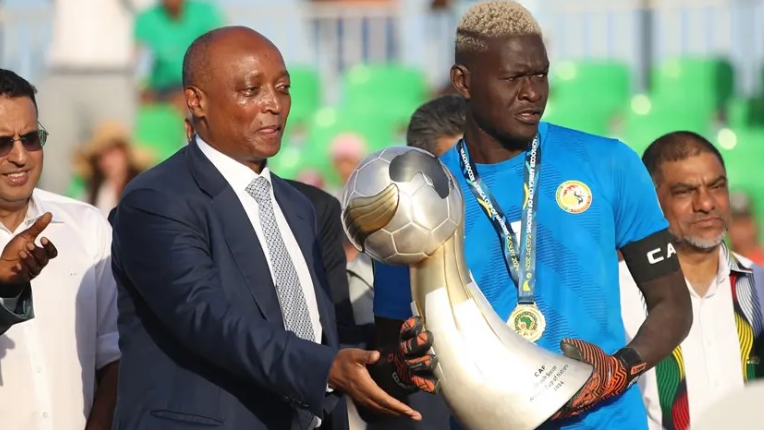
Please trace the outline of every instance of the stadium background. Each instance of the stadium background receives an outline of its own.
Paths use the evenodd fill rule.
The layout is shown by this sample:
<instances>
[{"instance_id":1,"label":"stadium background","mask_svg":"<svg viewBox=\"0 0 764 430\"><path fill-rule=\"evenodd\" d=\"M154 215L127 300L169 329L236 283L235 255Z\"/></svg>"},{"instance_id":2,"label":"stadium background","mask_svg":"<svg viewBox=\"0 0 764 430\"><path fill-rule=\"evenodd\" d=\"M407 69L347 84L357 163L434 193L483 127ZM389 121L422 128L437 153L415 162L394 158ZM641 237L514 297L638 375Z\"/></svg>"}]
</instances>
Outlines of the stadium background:
<instances>
[{"instance_id":1,"label":"stadium background","mask_svg":"<svg viewBox=\"0 0 764 430\"><path fill-rule=\"evenodd\" d=\"M522 0L543 26L552 66L550 76L552 90L544 120L622 139L639 153L655 138L665 132L682 129L699 132L718 145L726 160L732 188L746 192L757 208L764 209L764 184L759 170L764 164L764 0ZM300 0L218 0L228 24L250 25L272 39L281 48L292 75L293 105L282 151L271 166L282 177L305 177L312 171L315 182L334 192L343 186L330 154L337 137L352 133L366 142L366 152L404 142L403 137L409 116L418 105L447 87L455 26L461 13L472 1L445 1L446 7L434 8L431 0L318 1ZM10 68L35 82L45 70L46 50L51 38L51 2L47 0L0 0L0 59L3 68ZM151 148L164 157L177 150L183 139L182 113L157 103L141 106L133 132L135 144ZM151 61L150 55L137 61L137 89ZM82 185L73 177L70 195L76 195ZM84 11L82 19L98 19ZM764 221L764 211L758 210L759 222Z\"/></svg>"}]
</instances>

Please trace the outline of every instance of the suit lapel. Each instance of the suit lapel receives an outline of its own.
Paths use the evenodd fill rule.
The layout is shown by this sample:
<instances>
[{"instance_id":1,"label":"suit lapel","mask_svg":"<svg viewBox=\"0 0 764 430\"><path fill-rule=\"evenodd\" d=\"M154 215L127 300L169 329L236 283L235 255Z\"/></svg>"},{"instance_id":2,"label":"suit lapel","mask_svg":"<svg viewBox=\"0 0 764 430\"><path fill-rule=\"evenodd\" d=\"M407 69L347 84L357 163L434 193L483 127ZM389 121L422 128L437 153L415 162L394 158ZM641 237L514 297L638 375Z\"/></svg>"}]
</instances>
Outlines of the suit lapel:
<instances>
[{"instance_id":1,"label":"suit lapel","mask_svg":"<svg viewBox=\"0 0 764 430\"><path fill-rule=\"evenodd\" d=\"M303 254L310 273L316 297L323 332L329 344L336 344L337 340L335 334L336 329L333 314L333 303L329 296L327 286L323 285L325 277L319 277L316 270L317 266L315 255L317 236L312 230L315 223L315 217L311 216L312 208L310 201L285 181L272 174L272 182L275 197Z\"/></svg>"},{"instance_id":2,"label":"suit lapel","mask_svg":"<svg viewBox=\"0 0 764 430\"><path fill-rule=\"evenodd\" d=\"M221 223L227 245L252 297L267 320L276 324L283 325L283 320L277 296L264 253L250 221L236 194L223 177L201 151L193 140L189 145L189 161L192 172L200 188L206 193L211 196L213 209Z\"/></svg>"},{"instance_id":3,"label":"suit lapel","mask_svg":"<svg viewBox=\"0 0 764 430\"><path fill-rule=\"evenodd\" d=\"M263 250L249 219L236 194L225 179L203 153L194 140L189 143L187 152L191 171L200 189L211 197L214 210L221 222L226 242L235 262L245 281L246 285L258 307L268 321L283 326L283 318L275 288ZM335 346L338 342L333 314L333 303L330 298L324 277L317 276L316 235L313 231L315 222L312 212L310 201L276 175L272 175L273 191L277 201L303 254L313 282L323 332L328 344Z\"/></svg>"},{"instance_id":4,"label":"suit lapel","mask_svg":"<svg viewBox=\"0 0 764 430\"><path fill-rule=\"evenodd\" d=\"M268 321L283 325L283 319L274 284L270 274L265 255L249 219L233 189L229 187L213 199L214 210L218 213L222 222L226 242L253 298Z\"/></svg>"}]
</instances>

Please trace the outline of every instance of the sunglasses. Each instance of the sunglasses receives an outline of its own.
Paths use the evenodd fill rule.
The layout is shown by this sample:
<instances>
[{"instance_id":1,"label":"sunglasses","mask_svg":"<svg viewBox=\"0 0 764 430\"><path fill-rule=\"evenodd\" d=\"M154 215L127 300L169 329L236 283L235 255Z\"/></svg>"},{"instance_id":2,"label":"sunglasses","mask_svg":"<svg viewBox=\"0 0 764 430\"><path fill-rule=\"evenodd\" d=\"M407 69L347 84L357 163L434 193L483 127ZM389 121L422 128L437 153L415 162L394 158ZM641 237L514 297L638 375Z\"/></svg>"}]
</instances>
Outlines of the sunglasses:
<instances>
[{"instance_id":1,"label":"sunglasses","mask_svg":"<svg viewBox=\"0 0 764 430\"><path fill-rule=\"evenodd\" d=\"M41 150L46 142L49 134L41 124L39 124L40 128L37 130L25 134L16 139L10 136L0 136L0 157L5 157L11 152L16 142L20 142L25 150L31 152Z\"/></svg>"}]
</instances>

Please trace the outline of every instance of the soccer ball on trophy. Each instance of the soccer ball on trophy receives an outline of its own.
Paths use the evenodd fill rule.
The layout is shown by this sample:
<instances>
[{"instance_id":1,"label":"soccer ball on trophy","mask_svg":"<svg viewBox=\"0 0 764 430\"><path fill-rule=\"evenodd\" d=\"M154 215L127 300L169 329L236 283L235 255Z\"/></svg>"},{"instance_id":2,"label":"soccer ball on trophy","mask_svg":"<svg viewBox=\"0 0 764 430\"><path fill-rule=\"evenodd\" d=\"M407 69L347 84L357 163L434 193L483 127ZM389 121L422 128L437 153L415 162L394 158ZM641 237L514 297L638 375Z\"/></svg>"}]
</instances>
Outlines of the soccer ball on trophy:
<instances>
[{"instance_id":1,"label":"soccer ball on trophy","mask_svg":"<svg viewBox=\"0 0 764 430\"><path fill-rule=\"evenodd\" d=\"M348 180L341 200L343 208L343 226L347 235L355 247L374 259L387 264L398 265L416 264L431 254L455 232L463 213L461 194L453 176L437 158L423 150L411 147L390 147L374 153L362 160Z\"/></svg>"}]
</instances>

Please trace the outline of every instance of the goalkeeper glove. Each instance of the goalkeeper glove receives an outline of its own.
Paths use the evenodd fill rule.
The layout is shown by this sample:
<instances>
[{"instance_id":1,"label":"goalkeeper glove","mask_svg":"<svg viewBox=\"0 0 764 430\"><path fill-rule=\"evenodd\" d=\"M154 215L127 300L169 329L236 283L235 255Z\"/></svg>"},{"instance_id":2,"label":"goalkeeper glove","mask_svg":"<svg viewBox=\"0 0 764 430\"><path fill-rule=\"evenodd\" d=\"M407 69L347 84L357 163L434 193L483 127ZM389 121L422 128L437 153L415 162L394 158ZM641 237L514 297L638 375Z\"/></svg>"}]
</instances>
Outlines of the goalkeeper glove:
<instances>
[{"instance_id":1,"label":"goalkeeper glove","mask_svg":"<svg viewBox=\"0 0 764 430\"><path fill-rule=\"evenodd\" d=\"M435 394L437 382L433 372L437 363L437 358L429 352L433 342L433 337L432 333L424 329L423 320L419 317L412 317L405 321L401 328L397 348L391 351L381 351L382 355L381 359L386 365L386 370L399 389L394 391L409 393L419 390Z\"/></svg>"},{"instance_id":2,"label":"goalkeeper glove","mask_svg":"<svg viewBox=\"0 0 764 430\"><path fill-rule=\"evenodd\" d=\"M592 374L586 383L578 392L552 419L556 419L575 416L589 409L599 402L621 394L633 384L646 369L646 364L633 348L623 348L611 356L595 345L578 339L562 339L560 346L563 354L570 358L587 363L593 366Z\"/></svg>"}]
</instances>

